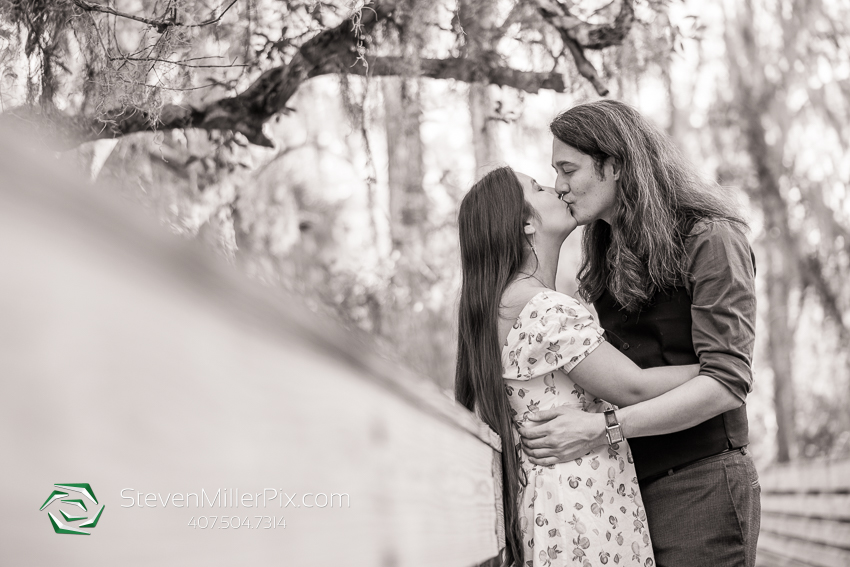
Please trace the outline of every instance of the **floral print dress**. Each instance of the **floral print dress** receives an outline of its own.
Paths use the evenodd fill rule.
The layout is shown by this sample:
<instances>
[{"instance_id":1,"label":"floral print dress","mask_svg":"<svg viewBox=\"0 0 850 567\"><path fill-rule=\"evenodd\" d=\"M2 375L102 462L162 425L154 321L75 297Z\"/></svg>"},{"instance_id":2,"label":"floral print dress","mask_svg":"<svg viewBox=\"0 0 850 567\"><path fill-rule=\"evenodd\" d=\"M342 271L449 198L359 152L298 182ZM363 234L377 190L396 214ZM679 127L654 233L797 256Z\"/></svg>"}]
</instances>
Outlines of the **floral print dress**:
<instances>
[{"instance_id":1,"label":"floral print dress","mask_svg":"<svg viewBox=\"0 0 850 567\"><path fill-rule=\"evenodd\" d=\"M520 521L524 545L524 567L589 566L607 565L652 567L655 563L633 461L626 441L612 446L601 446L575 461L548 466L533 465L521 450L521 466L528 481L519 496ZM503 377L515 424L526 422L531 412L566 405L590 412L602 412L615 406L591 396L570 380L568 372L604 341L603 332L591 315L576 299L564 294L546 290L534 296L523 309L509 333L502 351ZM515 443L520 441L515 430Z\"/></svg>"}]
</instances>

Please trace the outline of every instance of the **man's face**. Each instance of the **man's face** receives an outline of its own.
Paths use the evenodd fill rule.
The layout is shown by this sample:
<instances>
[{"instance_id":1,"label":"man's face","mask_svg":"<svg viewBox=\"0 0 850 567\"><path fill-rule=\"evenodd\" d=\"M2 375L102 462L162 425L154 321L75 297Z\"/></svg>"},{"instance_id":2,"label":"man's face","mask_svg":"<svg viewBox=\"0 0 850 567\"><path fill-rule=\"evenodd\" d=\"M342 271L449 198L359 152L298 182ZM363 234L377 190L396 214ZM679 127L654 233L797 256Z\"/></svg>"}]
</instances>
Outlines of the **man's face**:
<instances>
[{"instance_id":1,"label":"man's face","mask_svg":"<svg viewBox=\"0 0 850 567\"><path fill-rule=\"evenodd\" d=\"M572 215L580 225L585 225L599 218L610 224L615 210L616 202L616 183L620 172L615 173L612 159L606 160L603 169L603 178L599 177L592 157L566 144L555 138L553 144L552 164L557 174L555 189L562 200L568 204Z\"/></svg>"}]
</instances>

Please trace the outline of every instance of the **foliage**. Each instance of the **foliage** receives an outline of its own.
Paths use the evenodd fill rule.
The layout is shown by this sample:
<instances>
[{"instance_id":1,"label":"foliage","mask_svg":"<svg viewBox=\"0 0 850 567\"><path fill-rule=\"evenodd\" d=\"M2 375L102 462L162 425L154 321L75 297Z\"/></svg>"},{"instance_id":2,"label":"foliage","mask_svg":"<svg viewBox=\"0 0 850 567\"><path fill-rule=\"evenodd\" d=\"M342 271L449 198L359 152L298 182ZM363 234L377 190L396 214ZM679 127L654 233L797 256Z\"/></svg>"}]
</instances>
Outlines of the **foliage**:
<instances>
[{"instance_id":1,"label":"foliage","mask_svg":"<svg viewBox=\"0 0 850 567\"><path fill-rule=\"evenodd\" d=\"M582 9L552 0L524 0L510 7L502 22L491 29L493 37L486 49L470 49L459 8L487 4L481 0L427 2L423 0L379 0L363 3L286 0L227 0L215 6L204 0L128 0L107 5L88 0L25 3L3 0L0 17L9 41L24 44L24 62L43 80L27 85L27 100L40 99L40 108L18 108L17 116L39 115L64 135L63 144L74 145L80 141L125 135L132 132L192 126L207 129L233 129L255 144L272 144L262 131L263 125L276 114L289 111L287 103L304 82L318 75L348 73L376 76L422 76L509 85L532 93L544 88L563 92L570 89L568 62L602 95L608 91L585 52L620 45L636 19L633 0L606 3L587 2L598 7L581 19ZM519 66L511 49L499 49L501 44L528 47ZM637 6L649 15L664 8L663 1ZM58 82L55 69L62 68L65 76Z\"/></svg>"}]
</instances>

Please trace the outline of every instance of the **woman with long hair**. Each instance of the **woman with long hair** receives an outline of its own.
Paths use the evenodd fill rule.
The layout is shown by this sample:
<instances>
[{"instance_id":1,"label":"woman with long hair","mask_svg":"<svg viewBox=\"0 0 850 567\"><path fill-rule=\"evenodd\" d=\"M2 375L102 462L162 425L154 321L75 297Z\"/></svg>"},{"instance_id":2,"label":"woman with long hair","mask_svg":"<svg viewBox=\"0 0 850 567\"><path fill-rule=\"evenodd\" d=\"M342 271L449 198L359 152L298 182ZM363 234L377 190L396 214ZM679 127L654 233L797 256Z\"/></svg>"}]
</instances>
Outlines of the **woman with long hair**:
<instances>
[{"instance_id":1,"label":"woman with long hair","mask_svg":"<svg viewBox=\"0 0 850 567\"><path fill-rule=\"evenodd\" d=\"M459 225L463 279L459 309L456 400L475 412L501 436L506 547L502 558L504 566L549 566L581 564L654 565L653 553L629 445L611 427L608 445L569 462L545 466L532 464L520 449L517 427L526 424L535 412L565 405L604 417L616 406L625 406L658 396L697 376L698 365L641 369L606 341L590 313L576 299L553 290L561 245L578 224L552 188L543 187L529 177L505 167L488 173L470 189L460 206Z\"/></svg>"}]
</instances>

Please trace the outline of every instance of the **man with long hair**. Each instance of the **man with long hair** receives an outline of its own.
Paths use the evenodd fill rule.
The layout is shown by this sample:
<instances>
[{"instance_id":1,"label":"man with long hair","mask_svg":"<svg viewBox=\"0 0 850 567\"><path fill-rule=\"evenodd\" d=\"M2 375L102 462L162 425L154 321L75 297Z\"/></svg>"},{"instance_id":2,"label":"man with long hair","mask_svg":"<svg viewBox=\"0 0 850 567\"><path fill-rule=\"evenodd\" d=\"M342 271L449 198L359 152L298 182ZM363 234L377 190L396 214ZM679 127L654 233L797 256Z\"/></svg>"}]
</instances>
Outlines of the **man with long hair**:
<instances>
[{"instance_id":1,"label":"man with long hair","mask_svg":"<svg viewBox=\"0 0 850 567\"><path fill-rule=\"evenodd\" d=\"M700 363L700 375L666 394L619 410L609 417L561 408L537 413L534 426L520 429L524 449L534 463L545 465L576 459L602 443L615 441L620 433L630 440L658 566L754 566L760 519L759 479L747 450L748 432L745 400L753 385L751 368L755 323L755 260L745 234L747 227L720 187L703 181L668 139L630 106L610 99L581 104L560 114L549 126L554 136L552 165L557 171L556 189L580 225L584 225L582 262L578 277L580 296L594 304L609 341L641 367Z\"/></svg>"}]
</instances>

